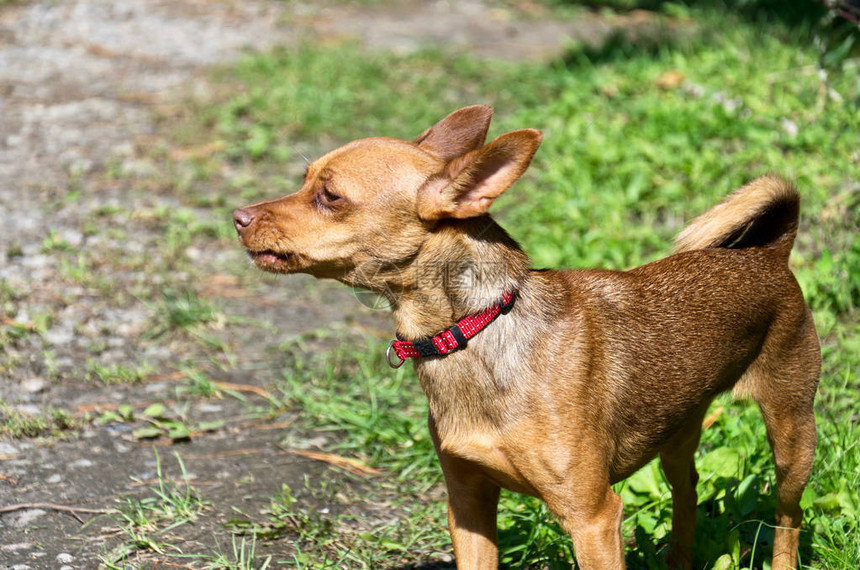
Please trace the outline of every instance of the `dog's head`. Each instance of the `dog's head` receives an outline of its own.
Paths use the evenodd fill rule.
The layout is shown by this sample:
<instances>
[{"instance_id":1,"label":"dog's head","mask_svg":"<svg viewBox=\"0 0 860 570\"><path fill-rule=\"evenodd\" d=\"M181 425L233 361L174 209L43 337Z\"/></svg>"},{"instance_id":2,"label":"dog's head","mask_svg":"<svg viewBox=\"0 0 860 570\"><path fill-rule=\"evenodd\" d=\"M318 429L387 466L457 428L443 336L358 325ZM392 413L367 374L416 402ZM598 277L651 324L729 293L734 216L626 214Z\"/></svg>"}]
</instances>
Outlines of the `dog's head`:
<instances>
[{"instance_id":1,"label":"dog's head","mask_svg":"<svg viewBox=\"0 0 860 570\"><path fill-rule=\"evenodd\" d=\"M443 220L472 218L486 214L493 201L522 175L528 166L541 141L540 131L529 129L507 133L484 145L492 114L491 107L476 105L457 110L411 142L383 137L356 140L331 152L309 165L302 188L293 194L236 210L233 217L241 241L258 267L274 273L302 272L372 288L374 284L366 282L369 274L383 281L385 268L400 268L414 258L429 234Z\"/></svg>"}]
</instances>

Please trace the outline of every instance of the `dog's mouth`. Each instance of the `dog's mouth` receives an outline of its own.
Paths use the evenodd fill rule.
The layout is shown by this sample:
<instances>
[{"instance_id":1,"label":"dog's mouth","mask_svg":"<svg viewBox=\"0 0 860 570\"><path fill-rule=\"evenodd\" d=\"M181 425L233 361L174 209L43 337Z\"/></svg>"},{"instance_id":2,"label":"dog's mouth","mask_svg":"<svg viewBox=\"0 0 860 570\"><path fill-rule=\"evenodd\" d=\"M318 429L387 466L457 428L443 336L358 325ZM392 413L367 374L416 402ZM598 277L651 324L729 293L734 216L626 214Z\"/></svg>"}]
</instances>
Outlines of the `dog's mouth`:
<instances>
[{"instance_id":1,"label":"dog's mouth","mask_svg":"<svg viewBox=\"0 0 860 570\"><path fill-rule=\"evenodd\" d=\"M285 253L281 253L270 250L263 250L261 251L250 251L248 252L252 260L257 267L265 271L276 273L289 273L295 271L301 264L301 257L297 254Z\"/></svg>"}]
</instances>

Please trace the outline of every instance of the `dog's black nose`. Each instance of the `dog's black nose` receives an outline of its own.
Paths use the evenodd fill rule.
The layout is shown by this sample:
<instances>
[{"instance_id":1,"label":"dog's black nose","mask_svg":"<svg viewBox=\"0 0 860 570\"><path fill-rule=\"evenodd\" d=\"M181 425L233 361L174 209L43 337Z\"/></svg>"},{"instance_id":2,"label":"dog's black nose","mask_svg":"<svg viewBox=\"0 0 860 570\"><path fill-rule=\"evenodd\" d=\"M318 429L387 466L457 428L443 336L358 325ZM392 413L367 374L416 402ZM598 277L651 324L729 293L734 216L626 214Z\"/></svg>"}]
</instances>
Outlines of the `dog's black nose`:
<instances>
[{"instance_id":1,"label":"dog's black nose","mask_svg":"<svg viewBox=\"0 0 860 570\"><path fill-rule=\"evenodd\" d=\"M254 215L247 210L243 209L238 209L234 211L233 216L234 224L238 232L246 228L252 223L254 219Z\"/></svg>"}]
</instances>

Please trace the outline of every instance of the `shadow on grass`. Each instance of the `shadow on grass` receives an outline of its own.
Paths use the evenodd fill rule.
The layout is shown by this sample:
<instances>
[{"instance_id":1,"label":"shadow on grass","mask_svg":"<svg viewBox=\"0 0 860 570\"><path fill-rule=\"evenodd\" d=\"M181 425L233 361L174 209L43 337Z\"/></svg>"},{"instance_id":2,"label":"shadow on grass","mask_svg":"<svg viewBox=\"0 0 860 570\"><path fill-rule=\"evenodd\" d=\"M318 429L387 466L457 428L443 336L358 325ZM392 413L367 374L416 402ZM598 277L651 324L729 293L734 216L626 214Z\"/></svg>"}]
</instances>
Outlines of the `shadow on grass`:
<instances>
[{"instance_id":1,"label":"shadow on grass","mask_svg":"<svg viewBox=\"0 0 860 570\"><path fill-rule=\"evenodd\" d=\"M655 30L647 33L639 32L635 33L622 29L613 32L598 46L585 45L577 46L568 50L562 57L560 62L563 67L570 69L574 69L578 67L620 62L636 57L648 56L655 57L663 51L675 49L685 44L688 40L674 33Z\"/></svg>"},{"instance_id":2,"label":"shadow on grass","mask_svg":"<svg viewBox=\"0 0 860 570\"><path fill-rule=\"evenodd\" d=\"M741 559L736 562L743 568L763 568L765 563L770 561L773 551L776 502L776 491L772 487L769 493L752 493L738 497L737 489L742 483L734 479L729 479L720 484L727 490L725 497L718 500L710 499L700 502L697 510L696 555L695 564L699 567L713 565L717 558L727 552L732 552ZM799 554L801 560L811 560L813 555L811 524L806 516L800 537Z\"/></svg>"},{"instance_id":3,"label":"shadow on grass","mask_svg":"<svg viewBox=\"0 0 860 570\"><path fill-rule=\"evenodd\" d=\"M815 0L795 0L787 2L783 0L698 0L694 2L688 2L688 6L715 11L723 11L737 15L757 23L778 22L792 27L808 25L821 19L827 11L823 3ZM678 5L677 0L555 0L559 5L584 6L596 9L606 8L619 11L645 10L663 11L667 5Z\"/></svg>"},{"instance_id":4,"label":"shadow on grass","mask_svg":"<svg viewBox=\"0 0 860 570\"><path fill-rule=\"evenodd\" d=\"M695 26L691 20L663 20L658 18L644 17L641 22L620 28L610 35L599 45L581 45L570 50L561 58L561 65L570 68L581 66L625 61L635 57L654 57L661 53L693 45L707 45L712 34L721 34L721 29L710 26ZM813 0L799 0L795 3L782 0L701 0L690 4L703 13L720 14L745 19L772 33L808 36L812 42L810 31L817 29L835 43L845 35L844 30L834 24L822 28L822 22L827 10L822 4ZM638 10L658 12L671 12L664 7L678 5L677 1L659 0L555 0L560 4L584 6L596 9L608 9L623 13Z\"/></svg>"},{"instance_id":5,"label":"shadow on grass","mask_svg":"<svg viewBox=\"0 0 860 570\"><path fill-rule=\"evenodd\" d=\"M732 564L742 568L761 568L770 560L773 551L775 500L775 493L744 495L742 505L729 498L741 482L729 478L723 482L727 497L703 500L697 508L697 527L694 551L695 555L694 566L698 568L713 567L717 560L728 555L732 558ZM507 559L508 563L499 564L502 570L539 568L549 570L569 569L574 555L571 541L554 520L540 520L523 517L508 528L499 530L499 543L503 561ZM625 561L629 570L649 570L666 568L665 557L669 542L669 536L656 540L649 531L638 524L633 530L633 540L628 541L625 547ZM404 566L399 570L455 570L454 563L431 562ZM800 542L800 560L812 560L812 532L802 532Z\"/></svg>"}]
</instances>

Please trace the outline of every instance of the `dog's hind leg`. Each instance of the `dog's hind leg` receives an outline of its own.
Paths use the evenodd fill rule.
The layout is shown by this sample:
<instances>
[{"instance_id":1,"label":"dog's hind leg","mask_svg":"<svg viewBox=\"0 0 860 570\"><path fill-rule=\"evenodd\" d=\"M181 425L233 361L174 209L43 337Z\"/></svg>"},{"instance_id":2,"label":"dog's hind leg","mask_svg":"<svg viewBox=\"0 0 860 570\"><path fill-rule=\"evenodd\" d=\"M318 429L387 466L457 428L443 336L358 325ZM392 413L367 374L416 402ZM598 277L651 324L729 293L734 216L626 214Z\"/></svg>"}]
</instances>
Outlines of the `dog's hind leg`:
<instances>
[{"instance_id":1,"label":"dog's hind leg","mask_svg":"<svg viewBox=\"0 0 860 570\"><path fill-rule=\"evenodd\" d=\"M672 534L667 560L669 568L691 569L693 563L692 552L696 522L697 496L696 486L698 479L694 458L701 434L702 418L707 407L705 405L699 413L693 414L687 422L669 442L660 451L661 466L667 479L671 486L673 503Z\"/></svg>"},{"instance_id":2,"label":"dog's hind leg","mask_svg":"<svg viewBox=\"0 0 860 570\"><path fill-rule=\"evenodd\" d=\"M813 406L820 368L820 352L816 335L810 317L806 324L779 341L780 346L776 348L766 342L761 355L749 372L753 380L748 385L762 412L776 468L777 494L776 524L772 565L773 570L793 569L797 567L797 557L802 519L801 497L811 473L817 439Z\"/></svg>"},{"instance_id":3,"label":"dog's hind leg","mask_svg":"<svg viewBox=\"0 0 860 570\"><path fill-rule=\"evenodd\" d=\"M776 468L777 490L778 499L776 513L776 525L772 566L774 570L793 569L797 567L797 557L802 519L802 510L799 503L812 469L816 440L816 433L814 417L811 400L808 405L786 408L768 398L759 401L767 428L768 439L772 449Z\"/></svg>"}]
</instances>

